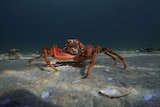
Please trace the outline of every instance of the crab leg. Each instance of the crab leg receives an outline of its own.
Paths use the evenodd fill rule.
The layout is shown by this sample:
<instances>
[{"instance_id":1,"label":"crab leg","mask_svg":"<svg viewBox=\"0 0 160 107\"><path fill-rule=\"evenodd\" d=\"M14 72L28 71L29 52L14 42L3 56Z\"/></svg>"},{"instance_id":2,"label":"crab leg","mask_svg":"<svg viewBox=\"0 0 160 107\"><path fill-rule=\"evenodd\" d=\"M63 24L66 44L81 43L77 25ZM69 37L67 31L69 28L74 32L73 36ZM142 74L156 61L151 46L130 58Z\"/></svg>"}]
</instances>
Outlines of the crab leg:
<instances>
[{"instance_id":1,"label":"crab leg","mask_svg":"<svg viewBox=\"0 0 160 107\"><path fill-rule=\"evenodd\" d=\"M46 62L49 66L50 67L55 70L58 71L58 70L55 66L51 64L49 58L48 60L48 55L46 54L50 53L50 48L48 46L44 46L43 48L43 52L44 56L43 56Z\"/></svg>"},{"instance_id":2,"label":"crab leg","mask_svg":"<svg viewBox=\"0 0 160 107\"><path fill-rule=\"evenodd\" d=\"M118 57L122 62L124 66L124 68L125 70L127 66L126 63L125 59L120 55L112 51L112 54Z\"/></svg>"},{"instance_id":3,"label":"crab leg","mask_svg":"<svg viewBox=\"0 0 160 107\"><path fill-rule=\"evenodd\" d=\"M25 65L26 66L30 63L42 57L42 55L35 57L29 60L28 61Z\"/></svg>"},{"instance_id":4,"label":"crab leg","mask_svg":"<svg viewBox=\"0 0 160 107\"><path fill-rule=\"evenodd\" d=\"M105 53L103 53L111 57L114 61L114 65L116 65L117 61L115 57L109 53L107 52Z\"/></svg>"},{"instance_id":5,"label":"crab leg","mask_svg":"<svg viewBox=\"0 0 160 107\"><path fill-rule=\"evenodd\" d=\"M101 48L102 47L98 46L96 47L91 59L90 64L86 73L84 77L82 78L87 78L90 73L90 72L92 69L96 59L98 53L100 52Z\"/></svg>"},{"instance_id":6,"label":"crab leg","mask_svg":"<svg viewBox=\"0 0 160 107\"><path fill-rule=\"evenodd\" d=\"M120 55L111 50L112 49L106 48L102 48L102 50L107 56L109 52L110 55L109 56L112 54L118 57L122 62L124 66L124 68L125 70L127 66L126 63L125 59ZM114 57L112 55L111 57L114 59Z\"/></svg>"},{"instance_id":7,"label":"crab leg","mask_svg":"<svg viewBox=\"0 0 160 107\"><path fill-rule=\"evenodd\" d=\"M84 77L82 78L87 78L90 73L90 72L92 69L96 59L97 53L98 52L94 52L92 58L90 62L90 64L86 73Z\"/></svg>"}]
</instances>

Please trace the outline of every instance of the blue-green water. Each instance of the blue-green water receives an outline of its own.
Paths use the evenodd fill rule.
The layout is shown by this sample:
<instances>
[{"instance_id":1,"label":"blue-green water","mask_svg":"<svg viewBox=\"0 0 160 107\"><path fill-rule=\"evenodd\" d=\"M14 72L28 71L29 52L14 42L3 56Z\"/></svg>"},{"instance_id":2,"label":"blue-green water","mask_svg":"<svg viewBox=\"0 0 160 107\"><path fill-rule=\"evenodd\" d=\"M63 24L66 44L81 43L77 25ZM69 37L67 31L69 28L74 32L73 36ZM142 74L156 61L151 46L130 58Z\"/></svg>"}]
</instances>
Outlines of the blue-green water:
<instances>
[{"instance_id":1,"label":"blue-green water","mask_svg":"<svg viewBox=\"0 0 160 107\"><path fill-rule=\"evenodd\" d=\"M72 38L76 38L87 44L99 45L115 49L137 49L145 47L160 48L160 13L159 15L160 7L160 0L0 0L0 33L1 37L0 42L0 53L8 50L11 48L17 48L23 51L33 52L37 50L40 50L43 45L49 45L56 44L63 49L65 43L67 39Z\"/></svg>"}]
</instances>

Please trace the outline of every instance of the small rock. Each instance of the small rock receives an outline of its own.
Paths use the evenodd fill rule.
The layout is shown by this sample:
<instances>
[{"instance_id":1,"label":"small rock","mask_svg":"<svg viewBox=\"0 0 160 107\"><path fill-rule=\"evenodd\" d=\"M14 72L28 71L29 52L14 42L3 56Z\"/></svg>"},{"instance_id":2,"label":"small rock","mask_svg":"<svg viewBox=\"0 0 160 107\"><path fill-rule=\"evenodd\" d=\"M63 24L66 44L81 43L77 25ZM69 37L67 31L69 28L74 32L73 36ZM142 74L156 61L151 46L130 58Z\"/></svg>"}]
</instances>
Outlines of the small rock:
<instances>
[{"instance_id":1,"label":"small rock","mask_svg":"<svg viewBox=\"0 0 160 107\"><path fill-rule=\"evenodd\" d=\"M112 77L108 77L108 78L106 79L110 81L114 79Z\"/></svg>"},{"instance_id":2,"label":"small rock","mask_svg":"<svg viewBox=\"0 0 160 107\"><path fill-rule=\"evenodd\" d=\"M106 89L98 91L102 94L105 95L109 96L107 97L116 98L124 96L130 94L130 91L128 89L124 88L120 87L122 88L114 86L108 86Z\"/></svg>"},{"instance_id":3,"label":"small rock","mask_svg":"<svg viewBox=\"0 0 160 107\"><path fill-rule=\"evenodd\" d=\"M136 81L131 81L130 83L135 85L136 83Z\"/></svg>"},{"instance_id":4,"label":"small rock","mask_svg":"<svg viewBox=\"0 0 160 107\"><path fill-rule=\"evenodd\" d=\"M41 96L44 100L45 99L49 97L49 92L45 91L43 91Z\"/></svg>"},{"instance_id":5,"label":"small rock","mask_svg":"<svg viewBox=\"0 0 160 107\"><path fill-rule=\"evenodd\" d=\"M143 48L138 51L143 52L152 52L156 50L152 48L151 48Z\"/></svg>"},{"instance_id":6,"label":"small rock","mask_svg":"<svg viewBox=\"0 0 160 107\"><path fill-rule=\"evenodd\" d=\"M144 101L148 101L148 100L152 99L152 95L150 94L148 94L144 96L143 99Z\"/></svg>"}]
</instances>

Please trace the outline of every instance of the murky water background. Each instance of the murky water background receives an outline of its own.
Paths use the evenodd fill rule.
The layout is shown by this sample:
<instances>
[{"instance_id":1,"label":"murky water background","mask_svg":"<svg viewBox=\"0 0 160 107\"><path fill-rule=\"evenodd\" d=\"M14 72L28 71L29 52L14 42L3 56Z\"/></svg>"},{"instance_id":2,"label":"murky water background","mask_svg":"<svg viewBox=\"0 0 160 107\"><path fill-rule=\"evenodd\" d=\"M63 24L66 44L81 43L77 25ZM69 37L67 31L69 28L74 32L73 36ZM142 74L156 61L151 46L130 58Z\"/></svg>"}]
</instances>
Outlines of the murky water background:
<instances>
[{"instance_id":1,"label":"murky water background","mask_svg":"<svg viewBox=\"0 0 160 107\"><path fill-rule=\"evenodd\" d=\"M7 51L12 48L17 48L21 50L21 52L34 52L38 50L41 50L42 46L56 44L63 49L65 43L67 39L71 38L75 38L79 39L86 44L100 45L104 47L109 47L109 48L125 50L128 49L137 49L145 47L159 48L160 44L159 40L160 30L159 32L160 24L160 16L159 12L160 8L160 0L106 0L69 0L47 0L49 1L41 0L36 0L32 1L22 0L21 1L17 0L1 0L0 3L0 33L1 37L0 42L0 51L3 52Z\"/></svg>"}]
</instances>

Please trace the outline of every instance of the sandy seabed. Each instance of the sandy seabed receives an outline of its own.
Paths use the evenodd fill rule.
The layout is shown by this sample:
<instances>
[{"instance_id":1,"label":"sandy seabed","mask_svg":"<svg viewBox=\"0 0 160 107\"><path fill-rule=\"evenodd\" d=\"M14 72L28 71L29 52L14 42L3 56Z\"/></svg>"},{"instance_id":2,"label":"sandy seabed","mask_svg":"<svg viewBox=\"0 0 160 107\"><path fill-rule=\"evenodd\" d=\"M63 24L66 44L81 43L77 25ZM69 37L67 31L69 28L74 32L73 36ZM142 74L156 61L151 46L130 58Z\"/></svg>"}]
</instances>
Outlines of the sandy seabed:
<instances>
[{"instance_id":1,"label":"sandy seabed","mask_svg":"<svg viewBox=\"0 0 160 107\"><path fill-rule=\"evenodd\" d=\"M22 55L20 60L16 60L0 59L0 107L160 107L160 53L145 53L123 52L118 52L126 59L127 65L127 69L124 71L122 62L118 59L117 65L113 65L113 60L107 56L102 54L97 56L96 62L91 72L91 73L87 79L80 79L85 73L88 67L89 59L83 63L76 63L72 61L61 61L50 58L53 64L55 64L60 71L57 72L48 67L43 59L40 59L33 62L26 67L25 66L27 60L37 55ZM123 87L129 90L131 94L121 97L115 98L111 98L105 95L100 94L99 91L106 88L108 86L112 86Z\"/></svg>"}]
</instances>

